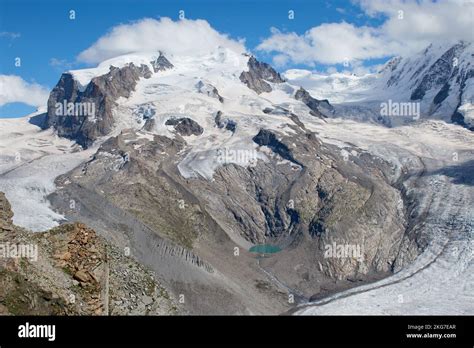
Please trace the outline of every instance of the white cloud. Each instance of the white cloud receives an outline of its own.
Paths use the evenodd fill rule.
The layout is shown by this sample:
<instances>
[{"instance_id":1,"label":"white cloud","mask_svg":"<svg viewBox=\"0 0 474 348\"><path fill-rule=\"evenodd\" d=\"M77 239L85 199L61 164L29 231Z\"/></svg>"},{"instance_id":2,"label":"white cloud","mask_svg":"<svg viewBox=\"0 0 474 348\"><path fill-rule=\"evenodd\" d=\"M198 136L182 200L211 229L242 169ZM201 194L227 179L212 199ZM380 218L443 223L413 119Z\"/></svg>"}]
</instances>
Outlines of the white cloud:
<instances>
[{"instance_id":1,"label":"white cloud","mask_svg":"<svg viewBox=\"0 0 474 348\"><path fill-rule=\"evenodd\" d=\"M395 0L359 0L362 9L370 16L383 15L389 17L379 29L388 39L395 40L401 43L402 53L409 53L415 50L420 50L431 43L460 41L458 40L474 41L474 1L470 0L446 0L434 2L430 0L409 1Z\"/></svg>"},{"instance_id":2,"label":"white cloud","mask_svg":"<svg viewBox=\"0 0 474 348\"><path fill-rule=\"evenodd\" d=\"M28 83L20 77L15 75L0 75L0 106L10 103L19 102L36 107L47 105L46 104L49 94L49 90L45 87L35 83Z\"/></svg>"},{"instance_id":3,"label":"white cloud","mask_svg":"<svg viewBox=\"0 0 474 348\"><path fill-rule=\"evenodd\" d=\"M274 51L286 57L293 62L299 64L307 64L311 65L317 62L325 64L329 64L342 63L346 61L350 61L384 57L390 54L393 49L392 45L387 45L385 40L376 29L366 26L358 27L345 22L340 23L327 23L312 28L300 36L295 33L283 33L272 27L272 35L261 43L256 49L269 52ZM278 60L282 61L281 56Z\"/></svg>"},{"instance_id":4,"label":"white cloud","mask_svg":"<svg viewBox=\"0 0 474 348\"><path fill-rule=\"evenodd\" d=\"M379 17L384 18L384 22L379 26L356 26L347 22L333 23L325 23L310 29L301 35L294 33L283 33L274 28L271 29L271 36L261 42L257 49L263 51L277 53L277 62L290 62L312 65L316 63L329 64L343 63L348 59L353 66L358 66L358 61L413 53L424 48L430 43L453 42L461 40L474 41L474 2L469 0L446 0L435 2L428 0L357 0L367 17Z\"/></svg>"},{"instance_id":5,"label":"white cloud","mask_svg":"<svg viewBox=\"0 0 474 348\"><path fill-rule=\"evenodd\" d=\"M225 35L218 32L210 26L208 22L204 20L191 20L185 19L175 22L168 18L162 18L159 20L146 18L130 24L123 24L112 28L108 33L101 37L90 47L79 54L78 59L80 61L90 63L98 63L104 60L128 53L143 51L156 51L160 50L168 54L188 54L193 55L210 52L214 50L219 46L227 47L237 52L244 52L245 48L243 42L234 40Z\"/></svg>"},{"instance_id":6,"label":"white cloud","mask_svg":"<svg viewBox=\"0 0 474 348\"><path fill-rule=\"evenodd\" d=\"M49 64L50 66L55 67L67 67L69 68L73 65L70 63L65 59L59 59L54 57L50 59Z\"/></svg>"},{"instance_id":7,"label":"white cloud","mask_svg":"<svg viewBox=\"0 0 474 348\"><path fill-rule=\"evenodd\" d=\"M8 38L12 40L19 38L21 35L22 34L15 32L11 32L3 31L1 32L0 33L0 37L4 38Z\"/></svg>"},{"instance_id":8,"label":"white cloud","mask_svg":"<svg viewBox=\"0 0 474 348\"><path fill-rule=\"evenodd\" d=\"M75 64L65 59L61 59L54 57L52 57L49 61L49 65L57 70L63 72L61 71L69 70L73 68Z\"/></svg>"}]
</instances>

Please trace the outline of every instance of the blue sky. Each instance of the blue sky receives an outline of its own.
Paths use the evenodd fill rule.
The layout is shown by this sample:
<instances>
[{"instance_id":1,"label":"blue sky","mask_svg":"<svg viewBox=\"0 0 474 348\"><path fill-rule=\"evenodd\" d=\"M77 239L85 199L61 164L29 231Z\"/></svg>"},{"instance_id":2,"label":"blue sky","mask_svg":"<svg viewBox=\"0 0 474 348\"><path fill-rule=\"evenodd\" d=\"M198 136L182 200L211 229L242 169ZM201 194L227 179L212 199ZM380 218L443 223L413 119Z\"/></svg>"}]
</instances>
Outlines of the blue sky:
<instances>
[{"instance_id":1,"label":"blue sky","mask_svg":"<svg viewBox=\"0 0 474 348\"><path fill-rule=\"evenodd\" d=\"M352 27L348 30L370 30L382 25L389 15L381 11L375 16L369 16L357 1L337 0L330 1L320 0L163 0L47 0L42 1L26 0L0 0L0 75L15 75L30 83L36 83L50 89L56 84L62 71L72 68L76 69L94 65L76 61L78 54L89 47L112 28L120 24L125 24L145 18L154 18L167 17L178 21L179 10L184 10L187 19L204 19L218 32L227 34L233 39L244 38L246 47L263 60L271 62L277 52L255 49L262 41L271 36L270 28L274 27L284 33L295 33L302 36L308 30L326 23L349 23ZM324 69L328 64L320 64L317 53L313 64L308 65L308 58L301 59L293 56L280 69L296 68ZM19 116L35 109L16 102L0 105L0 117ZM377 52L370 56L365 56L361 61L361 65L368 66L384 62L391 52ZM287 17L289 9L295 11L295 19L291 20ZM69 19L69 10L74 10L77 16L74 20ZM21 58L21 67L14 66L16 57ZM335 61L334 66L339 68L341 63ZM376 38L380 34L368 32ZM342 45L345 38L340 37ZM52 64L53 58L57 64Z\"/></svg>"}]
</instances>

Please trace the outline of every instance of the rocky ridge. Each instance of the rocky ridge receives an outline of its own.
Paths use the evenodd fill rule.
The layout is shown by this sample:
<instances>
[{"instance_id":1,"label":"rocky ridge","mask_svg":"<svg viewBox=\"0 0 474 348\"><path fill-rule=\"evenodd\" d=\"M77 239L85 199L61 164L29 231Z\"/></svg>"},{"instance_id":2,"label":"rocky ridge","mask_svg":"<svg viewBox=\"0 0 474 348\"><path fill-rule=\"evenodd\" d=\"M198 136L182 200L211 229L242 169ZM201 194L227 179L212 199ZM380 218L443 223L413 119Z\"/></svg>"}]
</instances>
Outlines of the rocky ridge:
<instances>
[{"instance_id":1,"label":"rocky ridge","mask_svg":"<svg viewBox=\"0 0 474 348\"><path fill-rule=\"evenodd\" d=\"M251 89L255 91L258 95L264 92L271 92L273 87L267 82L274 83L283 83L284 80L269 64L265 63L259 62L255 57L251 56L247 63L249 71L242 72L239 78L245 84Z\"/></svg>"},{"instance_id":2,"label":"rocky ridge","mask_svg":"<svg viewBox=\"0 0 474 348\"><path fill-rule=\"evenodd\" d=\"M5 315L82 315L147 314L154 315L178 313L178 305L166 289L159 284L151 272L138 263L125 251L111 245L82 223L65 224L44 232L32 233L13 225L11 221L12 212L4 195L0 192L0 244L6 248L37 247L37 257L14 257L11 253L5 257L0 258L0 272L2 280L2 286L0 290L0 313Z\"/></svg>"},{"instance_id":3,"label":"rocky ridge","mask_svg":"<svg viewBox=\"0 0 474 348\"><path fill-rule=\"evenodd\" d=\"M153 74L147 65L142 64L138 66L130 62L121 68L110 66L108 73L93 78L83 90L71 73L63 73L59 81L50 94L47 105L48 107L44 127L53 127L59 135L74 140L84 147L88 147L98 138L108 134L112 131L115 122L113 113L118 97L128 98L135 89L136 84L140 78L149 79ZM94 115L83 115L76 113L67 116L57 112L57 103L61 104L84 105L93 105ZM172 64L161 54L155 61L150 62L155 73L173 68Z\"/></svg>"}]
</instances>

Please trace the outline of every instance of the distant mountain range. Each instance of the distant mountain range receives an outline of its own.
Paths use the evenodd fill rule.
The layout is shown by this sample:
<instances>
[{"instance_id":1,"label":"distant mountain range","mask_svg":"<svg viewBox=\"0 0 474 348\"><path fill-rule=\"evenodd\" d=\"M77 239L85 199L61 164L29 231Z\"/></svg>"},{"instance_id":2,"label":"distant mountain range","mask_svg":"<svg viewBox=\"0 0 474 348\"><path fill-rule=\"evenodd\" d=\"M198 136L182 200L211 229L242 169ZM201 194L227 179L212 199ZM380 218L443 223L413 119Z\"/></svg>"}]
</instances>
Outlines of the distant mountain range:
<instances>
[{"instance_id":1,"label":"distant mountain range","mask_svg":"<svg viewBox=\"0 0 474 348\"><path fill-rule=\"evenodd\" d=\"M338 109L335 116L377 120L389 125L396 125L398 120L393 118L385 118L380 113L381 108L380 103L390 100L398 103L409 102L420 103L421 119L438 119L458 124L474 130L474 44L466 42L459 42L453 45L430 45L425 49L412 57L396 57L388 61L379 72L362 76L349 75L338 73L330 75L314 74L308 71L295 69L287 71L284 75L292 84L300 84L316 97L328 98L332 103L341 104L347 106Z\"/></svg>"}]
</instances>

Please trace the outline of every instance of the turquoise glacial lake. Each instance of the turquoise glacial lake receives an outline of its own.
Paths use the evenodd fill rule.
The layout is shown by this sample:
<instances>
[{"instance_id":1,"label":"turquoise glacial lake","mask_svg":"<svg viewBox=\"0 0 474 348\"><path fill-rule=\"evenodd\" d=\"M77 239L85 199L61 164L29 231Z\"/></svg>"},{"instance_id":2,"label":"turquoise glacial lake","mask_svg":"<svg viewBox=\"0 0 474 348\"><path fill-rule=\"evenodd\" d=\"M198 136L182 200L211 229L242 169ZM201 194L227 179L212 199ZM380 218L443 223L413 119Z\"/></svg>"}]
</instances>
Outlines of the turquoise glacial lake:
<instances>
[{"instance_id":1,"label":"turquoise glacial lake","mask_svg":"<svg viewBox=\"0 0 474 348\"><path fill-rule=\"evenodd\" d=\"M251 247L249 250L251 252L265 254L270 254L280 252L282 249L280 247L272 245L266 244L259 244L261 245L256 245Z\"/></svg>"}]
</instances>

